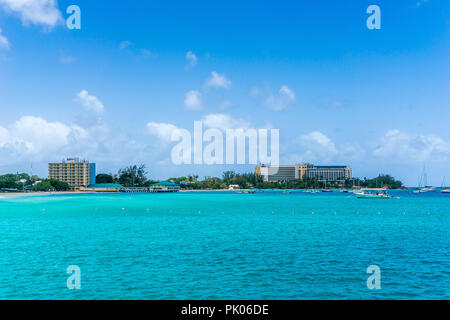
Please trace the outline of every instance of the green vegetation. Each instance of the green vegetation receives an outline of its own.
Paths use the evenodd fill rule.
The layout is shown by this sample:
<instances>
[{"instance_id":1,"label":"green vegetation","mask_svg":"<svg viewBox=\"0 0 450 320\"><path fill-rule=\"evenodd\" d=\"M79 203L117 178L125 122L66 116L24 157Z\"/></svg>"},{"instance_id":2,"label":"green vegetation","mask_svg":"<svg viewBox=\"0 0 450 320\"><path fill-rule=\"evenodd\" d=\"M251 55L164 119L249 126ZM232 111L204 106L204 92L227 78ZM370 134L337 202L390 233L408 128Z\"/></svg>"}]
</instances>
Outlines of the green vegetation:
<instances>
[{"instance_id":1,"label":"green vegetation","mask_svg":"<svg viewBox=\"0 0 450 320\"><path fill-rule=\"evenodd\" d=\"M332 184L323 182L316 179L312 179L296 180L276 182L263 182L262 177L252 173L239 174L232 171L227 171L223 173L222 178L214 177L206 177L199 182L197 174L186 177L173 178L168 180L181 185L182 188L195 190L204 189L227 189L231 185L238 185L242 189L252 188L265 189L312 189L335 188L350 188L358 186L372 188L388 187L391 189L397 189L403 187L402 183L389 175L380 175L379 177L369 180L365 178L363 180L356 178L351 180L347 180L344 184Z\"/></svg>"},{"instance_id":2,"label":"green vegetation","mask_svg":"<svg viewBox=\"0 0 450 320\"><path fill-rule=\"evenodd\" d=\"M141 187L146 186L147 179L146 176L147 174L145 165L136 166L138 165L133 165L122 169L120 169L118 173L118 182L122 185L126 187Z\"/></svg>"},{"instance_id":3,"label":"green vegetation","mask_svg":"<svg viewBox=\"0 0 450 320\"><path fill-rule=\"evenodd\" d=\"M114 180L114 177L112 175L108 174L98 174L96 177L96 184L112 184Z\"/></svg>"},{"instance_id":4,"label":"green vegetation","mask_svg":"<svg viewBox=\"0 0 450 320\"><path fill-rule=\"evenodd\" d=\"M11 192L16 191L65 191L69 189L69 185L67 183L56 180L50 179L41 179L37 176L30 176L25 173L18 173L16 174L6 174L0 176L0 191L7 191Z\"/></svg>"},{"instance_id":5,"label":"green vegetation","mask_svg":"<svg viewBox=\"0 0 450 320\"><path fill-rule=\"evenodd\" d=\"M147 187L156 181L151 180L147 179L148 172L146 170L146 165L132 165L119 170L117 174L109 174L101 173L96 176L96 184L120 184L126 187Z\"/></svg>"},{"instance_id":6,"label":"green vegetation","mask_svg":"<svg viewBox=\"0 0 450 320\"><path fill-rule=\"evenodd\" d=\"M242 189L258 188L259 189L310 189L333 188L348 188L357 187L378 188L387 187L391 189L398 189L403 187L402 182L397 180L389 175L381 175L372 179L363 179L355 178L350 180L346 180L343 185L325 183L314 179L297 180L277 182L263 182L262 177L252 173L246 173L240 174L233 171L225 171L221 177L206 177L200 181L198 175L192 175L168 179L180 185L182 189L196 190L223 189L228 189L230 185L237 185ZM31 177L25 173L19 173L15 174L10 174L0 175L0 192L29 191L62 191L69 190L69 186L67 183L49 179L41 179L35 175ZM119 170L117 174L100 174L96 176L96 184L120 184L126 187L147 187L156 182L147 178L148 173L145 165L133 165Z\"/></svg>"},{"instance_id":7,"label":"green vegetation","mask_svg":"<svg viewBox=\"0 0 450 320\"><path fill-rule=\"evenodd\" d=\"M352 180L347 180L345 183L345 187L359 186L363 187L372 188L378 188L387 187L390 189L398 189L403 188L403 185L401 181L397 180L396 179L389 175L379 175L378 177L371 179L364 178L363 180L359 179L360 178L355 178Z\"/></svg>"},{"instance_id":8,"label":"green vegetation","mask_svg":"<svg viewBox=\"0 0 450 320\"><path fill-rule=\"evenodd\" d=\"M31 190L36 191L65 191L69 190L69 186L68 183L52 179L43 179L41 180L36 182Z\"/></svg>"},{"instance_id":9,"label":"green vegetation","mask_svg":"<svg viewBox=\"0 0 450 320\"><path fill-rule=\"evenodd\" d=\"M0 178L0 189L10 189L23 190L24 186L30 179L28 175L29 174L21 174L17 173L19 174L9 174L1 175ZM24 182L20 182L24 180L26 181Z\"/></svg>"}]
</instances>

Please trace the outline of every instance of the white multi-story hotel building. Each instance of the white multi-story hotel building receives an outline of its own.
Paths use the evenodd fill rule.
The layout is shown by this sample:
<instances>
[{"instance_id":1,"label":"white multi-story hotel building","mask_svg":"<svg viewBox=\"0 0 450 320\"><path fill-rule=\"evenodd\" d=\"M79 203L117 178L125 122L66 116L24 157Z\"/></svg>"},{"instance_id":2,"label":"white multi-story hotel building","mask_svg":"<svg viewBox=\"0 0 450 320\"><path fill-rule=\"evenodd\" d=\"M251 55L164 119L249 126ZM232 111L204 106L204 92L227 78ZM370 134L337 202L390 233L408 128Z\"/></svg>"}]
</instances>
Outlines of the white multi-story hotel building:
<instances>
[{"instance_id":1,"label":"white multi-story hotel building","mask_svg":"<svg viewBox=\"0 0 450 320\"><path fill-rule=\"evenodd\" d=\"M255 171L257 175L261 175L263 177L263 181L268 182L296 180L310 179L314 179L325 182L332 183L341 183L348 179L352 179L352 169L348 166L316 166L312 164L304 163L302 164L291 165L269 166L265 165L257 166Z\"/></svg>"}]
</instances>

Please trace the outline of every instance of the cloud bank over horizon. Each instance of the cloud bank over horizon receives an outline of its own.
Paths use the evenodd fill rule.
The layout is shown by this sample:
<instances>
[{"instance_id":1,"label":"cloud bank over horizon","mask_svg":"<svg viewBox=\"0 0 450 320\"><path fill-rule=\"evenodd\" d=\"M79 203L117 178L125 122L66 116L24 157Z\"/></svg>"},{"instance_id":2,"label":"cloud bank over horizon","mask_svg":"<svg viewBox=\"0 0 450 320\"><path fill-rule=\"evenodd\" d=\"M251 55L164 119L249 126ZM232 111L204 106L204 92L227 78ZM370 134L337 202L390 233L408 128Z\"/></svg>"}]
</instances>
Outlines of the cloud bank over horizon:
<instances>
[{"instance_id":1,"label":"cloud bank over horizon","mask_svg":"<svg viewBox=\"0 0 450 320\"><path fill-rule=\"evenodd\" d=\"M147 131L147 139L141 141L120 131L100 119L93 125L85 127L76 124L57 121L52 122L36 116L24 116L10 124L0 123L0 168L8 168L20 164L25 168L32 164L36 167L44 167L48 162L55 161L71 156L77 156L89 159L110 170L134 163L145 163L154 174L158 174L158 166L177 168L170 161L170 150L177 143L171 140L172 132L181 128L192 132L193 128L184 128L173 123L148 122L143 131ZM320 131L305 132L297 137L294 144L281 142L280 164L307 162L317 164L348 164L352 166L356 163L393 162L397 165L421 167L424 163L444 165L450 161L450 142L438 136L407 133L393 128L374 141L362 146L356 143L347 142L339 144ZM205 115L197 120L202 121L205 129L212 128L220 130L225 133L226 129L245 129L258 127L245 120L221 113ZM187 174L185 167L177 173L183 175ZM169 178L160 172L158 178ZM208 171L214 170L214 166L209 166ZM249 166L241 166L247 172ZM283 142L283 128L280 133ZM40 172L44 177L47 172ZM216 166L219 171L221 166Z\"/></svg>"}]
</instances>

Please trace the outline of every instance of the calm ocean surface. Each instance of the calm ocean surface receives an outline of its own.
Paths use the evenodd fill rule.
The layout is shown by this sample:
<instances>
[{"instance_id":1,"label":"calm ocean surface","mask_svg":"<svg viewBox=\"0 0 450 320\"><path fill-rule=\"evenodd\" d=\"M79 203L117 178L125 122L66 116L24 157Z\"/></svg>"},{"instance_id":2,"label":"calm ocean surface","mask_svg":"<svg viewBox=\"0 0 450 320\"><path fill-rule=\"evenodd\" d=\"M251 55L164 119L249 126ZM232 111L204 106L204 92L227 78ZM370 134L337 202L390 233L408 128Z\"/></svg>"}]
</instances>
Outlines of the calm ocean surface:
<instances>
[{"instance_id":1,"label":"calm ocean surface","mask_svg":"<svg viewBox=\"0 0 450 320\"><path fill-rule=\"evenodd\" d=\"M391 192L401 199L357 199L351 194L337 192L320 194L268 192L260 194L237 194L225 192L195 192L171 194L95 194L31 197L0 200L0 299L7 299L450 299L450 196L438 192L418 195L405 191ZM81 290L68 290L66 284L68 275L65 271L70 264L81 267ZM378 265L381 269L381 290L369 290L366 285L368 265Z\"/></svg>"}]
</instances>

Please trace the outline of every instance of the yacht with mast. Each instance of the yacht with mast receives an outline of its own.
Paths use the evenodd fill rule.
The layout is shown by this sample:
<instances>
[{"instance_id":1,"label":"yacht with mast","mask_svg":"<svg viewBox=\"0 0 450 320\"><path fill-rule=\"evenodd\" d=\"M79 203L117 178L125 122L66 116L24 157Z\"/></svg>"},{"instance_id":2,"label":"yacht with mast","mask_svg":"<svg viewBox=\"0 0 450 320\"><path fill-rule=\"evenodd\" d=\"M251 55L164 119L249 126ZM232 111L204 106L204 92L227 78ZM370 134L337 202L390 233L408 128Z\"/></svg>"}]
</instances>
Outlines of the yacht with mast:
<instances>
[{"instance_id":1,"label":"yacht with mast","mask_svg":"<svg viewBox=\"0 0 450 320\"><path fill-rule=\"evenodd\" d=\"M449 190L446 186L445 178L444 176L443 181L441 187L442 188L444 189L440 191L442 192L440 193L446 193L450 194L450 188ZM445 189L446 188L448 189Z\"/></svg>"},{"instance_id":2,"label":"yacht with mast","mask_svg":"<svg viewBox=\"0 0 450 320\"><path fill-rule=\"evenodd\" d=\"M436 188L432 186L428 186L427 183L427 175L425 167L424 167L422 175L419 178L419 184L418 182L419 187L417 189L412 192L416 194L431 192L435 192L436 190ZM421 187L419 186L423 185L423 187Z\"/></svg>"}]
</instances>

